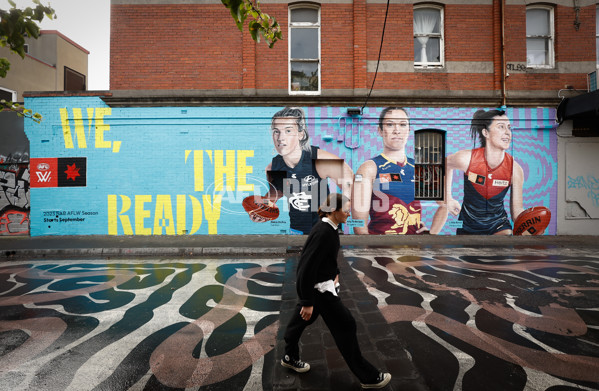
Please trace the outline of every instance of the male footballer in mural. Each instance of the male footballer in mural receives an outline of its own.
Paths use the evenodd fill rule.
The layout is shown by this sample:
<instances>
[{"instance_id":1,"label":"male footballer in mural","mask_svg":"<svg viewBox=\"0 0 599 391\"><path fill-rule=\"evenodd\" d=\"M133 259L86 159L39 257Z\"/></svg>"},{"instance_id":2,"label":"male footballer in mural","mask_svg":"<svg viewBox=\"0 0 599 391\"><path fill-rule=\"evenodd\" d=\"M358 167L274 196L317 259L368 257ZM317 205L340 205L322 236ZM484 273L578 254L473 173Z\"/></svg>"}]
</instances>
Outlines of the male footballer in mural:
<instances>
[{"instance_id":1,"label":"male footballer in mural","mask_svg":"<svg viewBox=\"0 0 599 391\"><path fill-rule=\"evenodd\" d=\"M418 234L428 232L428 229L421 220L421 206L420 201L415 199L414 183L415 171L415 164L414 159L406 155L406 147L410 134L410 121L406 110L398 107L389 107L382 110L379 119L377 130L383 141L383 153L363 163L356 172L353 189L352 206L352 216L354 220L361 220L365 222L363 226L354 228L354 234ZM433 227L437 228L434 222Z\"/></svg>"},{"instance_id":2,"label":"male footballer in mural","mask_svg":"<svg viewBox=\"0 0 599 391\"><path fill-rule=\"evenodd\" d=\"M511 215L514 222L523 210L523 186L524 176L522 168L507 151L510 147L512 139L511 122L503 110L479 110L474 113L471 126L471 135L473 139L478 138L481 146L475 149L459 151L447 157L446 197L447 201L446 205L441 205L440 210L447 218L447 211L456 217L459 213L458 220L462 221L462 227L457 229L456 234L497 235L512 235L512 227L504 207L504 198L511 187ZM464 196L462 205L452 197L451 190L452 177L454 169L464 172Z\"/></svg>"},{"instance_id":3,"label":"male footballer in mural","mask_svg":"<svg viewBox=\"0 0 599 391\"><path fill-rule=\"evenodd\" d=\"M327 178L331 178L341 190L345 196L350 197L353 178L353 171L340 157L311 145L304 110L296 107L286 107L273 115L271 123L271 135L277 154L266 168L267 179L270 185L269 192L261 199L273 206L283 196L287 197L289 206L290 228L292 234L308 234L315 223L319 222L318 208L329 194ZM252 221L259 222L265 221L263 217L256 213L249 212Z\"/></svg>"}]
</instances>

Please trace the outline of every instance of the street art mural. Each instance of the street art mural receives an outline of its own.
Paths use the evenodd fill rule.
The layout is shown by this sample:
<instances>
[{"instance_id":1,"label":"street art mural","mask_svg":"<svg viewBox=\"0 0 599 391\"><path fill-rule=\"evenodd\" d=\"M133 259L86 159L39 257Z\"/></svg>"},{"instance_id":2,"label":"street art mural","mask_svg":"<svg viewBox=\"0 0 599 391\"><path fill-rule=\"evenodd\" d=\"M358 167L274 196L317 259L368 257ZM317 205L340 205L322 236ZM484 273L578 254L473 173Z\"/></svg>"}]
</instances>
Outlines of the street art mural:
<instances>
[{"instance_id":1,"label":"street art mural","mask_svg":"<svg viewBox=\"0 0 599 391\"><path fill-rule=\"evenodd\" d=\"M24 119L13 112L5 111L0 111L0 229L0 236L29 235L29 214L30 210L29 199L30 186L29 169L29 142L24 132Z\"/></svg>"},{"instance_id":2,"label":"street art mural","mask_svg":"<svg viewBox=\"0 0 599 391\"><path fill-rule=\"evenodd\" d=\"M0 389L20 390L33 389L58 390L81 389L77 385L84 384L86 389L181 389L205 386L214 389L257 390L262 387L264 357L273 350L277 332L284 267L280 260L252 260L225 263L216 259L195 263L70 263L64 264L41 262L0 267Z\"/></svg>"},{"instance_id":3,"label":"street art mural","mask_svg":"<svg viewBox=\"0 0 599 391\"><path fill-rule=\"evenodd\" d=\"M432 390L478 390L482 388L500 390L599 390L599 317L596 303L587 299L599 290L598 258L591 254L575 253L550 255L529 253L525 250L502 249L502 255L490 255L488 250L461 249L462 256L456 255L455 249L430 250L402 248L401 252L394 250L344 250L345 257L378 302L378 307L400 340L404 342L414 362ZM471 285L475 279L484 283Z\"/></svg>"},{"instance_id":4,"label":"street art mural","mask_svg":"<svg viewBox=\"0 0 599 391\"><path fill-rule=\"evenodd\" d=\"M28 97L26 103L45 117L41 124L27 122L25 130L31 143L31 235L193 235L216 234L306 234L312 226L319 201L330 192L341 192L353 198L353 216L343 228L346 234L459 234L477 224L487 227L489 220L495 223L483 233L510 233L517 213L526 208L542 206L557 215L557 141L554 109L486 108L365 108L360 115L348 115L345 107L155 107L151 108L109 107L98 97ZM481 172L484 163L469 172L462 155L478 150L488 138L496 161L509 160L515 174L494 179L495 171ZM504 134L484 128L474 135L471 130L474 114L478 111L494 114L491 121L506 122ZM492 202L498 217L472 215L476 181L485 181L486 195L478 200L478 210ZM556 222L553 218L543 233L556 234Z\"/></svg>"},{"instance_id":5,"label":"street art mural","mask_svg":"<svg viewBox=\"0 0 599 391\"><path fill-rule=\"evenodd\" d=\"M30 209L29 198L30 188L29 168L27 163L13 163L11 164L0 164L0 235L25 235L29 234L29 213Z\"/></svg>"}]
</instances>

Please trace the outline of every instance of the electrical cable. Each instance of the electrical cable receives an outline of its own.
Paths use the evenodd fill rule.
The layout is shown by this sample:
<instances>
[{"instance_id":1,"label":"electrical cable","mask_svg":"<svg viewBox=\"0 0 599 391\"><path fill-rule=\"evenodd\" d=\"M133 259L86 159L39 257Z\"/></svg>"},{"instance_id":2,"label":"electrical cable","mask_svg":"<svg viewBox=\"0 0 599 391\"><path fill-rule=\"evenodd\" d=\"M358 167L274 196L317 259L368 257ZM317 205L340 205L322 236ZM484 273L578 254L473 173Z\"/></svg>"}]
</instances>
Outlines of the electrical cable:
<instances>
[{"instance_id":1,"label":"electrical cable","mask_svg":"<svg viewBox=\"0 0 599 391\"><path fill-rule=\"evenodd\" d=\"M377 63L374 76L373 79L372 85L368 94L365 101L360 110L360 113L362 113L365 106L366 106L371 94L375 84L376 79L378 72L381 56L382 49L383 45L386 26L387 19L388 15L390 0L387 0L386 10L385 15L382 33L380 46L379 51Z\"/></svg>"}]
</instances>

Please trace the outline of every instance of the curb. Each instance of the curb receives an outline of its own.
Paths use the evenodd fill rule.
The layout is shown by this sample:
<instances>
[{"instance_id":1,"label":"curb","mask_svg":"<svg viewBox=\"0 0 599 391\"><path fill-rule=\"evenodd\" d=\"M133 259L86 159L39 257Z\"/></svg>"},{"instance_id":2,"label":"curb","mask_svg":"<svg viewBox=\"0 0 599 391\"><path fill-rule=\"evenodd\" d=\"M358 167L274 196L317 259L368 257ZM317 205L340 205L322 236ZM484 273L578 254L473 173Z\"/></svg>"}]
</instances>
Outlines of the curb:
<instances>
[{"instance_id":1,"label":"curb","mask_svg":"<svg viewBox=\"0 0 599 391\"><path fill-rule=\"evenodd\" d=\"M26 258L55 258L94 257L118 256L125 257L147 257L151 256L156 257L194 257L211 256L234 255L284 255L290 253L298 252L298 249L283 247L264 247L260 248L256 247L245 248L241 247L206 247L174 248L154 247L152 248L76 248L54 249L28 249L8 250L0 252L0 260L8 261L11 260L18 260Z\"/></svg>"}]
</instances>

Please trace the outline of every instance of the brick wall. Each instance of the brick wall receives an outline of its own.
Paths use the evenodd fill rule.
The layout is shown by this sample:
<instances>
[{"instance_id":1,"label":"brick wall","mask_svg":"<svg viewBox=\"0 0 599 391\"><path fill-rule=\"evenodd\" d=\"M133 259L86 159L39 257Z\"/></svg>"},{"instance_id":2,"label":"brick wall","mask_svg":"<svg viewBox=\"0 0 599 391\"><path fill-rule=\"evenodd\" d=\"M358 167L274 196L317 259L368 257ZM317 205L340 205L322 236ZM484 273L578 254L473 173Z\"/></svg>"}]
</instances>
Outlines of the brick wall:
<instances>
[{"instance_id":1,"label":"brick wall","mask_svg":"<svg viewBox=\"0 0 599 391\"><path fill-rule=\"evenodd\" d=\"M250 39L247 27L242 33L237 30L227 9L218 4L152 5L131 5L113 4L111 24L111 89L151 90L159 89L225 90L238 95L242 90L266 93L275 91L285 97L288 89L288 40L279 41L272 50L264 42L257 44ZM386 91L399 90L432 91L430 98L436 99L438 90L484 92L494 95L501 89L502 73L500 7L499 0L489 4L448 4L444 6L445 38L445 69L433 71L414 69L411 63L414 57L413 18L413 4L390 4L381 60L397 64L405 71L379 70L375 89ZM330 91L345 91L347 95L370 87L374 76L372 67L367 70L368 62L375 63L378 57L386 4L356 0L351 4L325 3L321 5L321 83L324 97ZM595 62L595 5L580 7L580 29L574 30L574 7L555 5L555 69L541 71L526 69L511 72L506 84L508 91L533 92L545 91L549 95L568 84L578 88L586 88L586 65ZM526 8L524 4L505 6L505 49L506 61L521 67L526 65ZM261 4L264 11L276 17L282 27L284 37L288 37L288 4ZM468 63L483 62L489 71L468 72ZM455 63L460 70L447 71Z\"/></svg>"}]
</instances>

